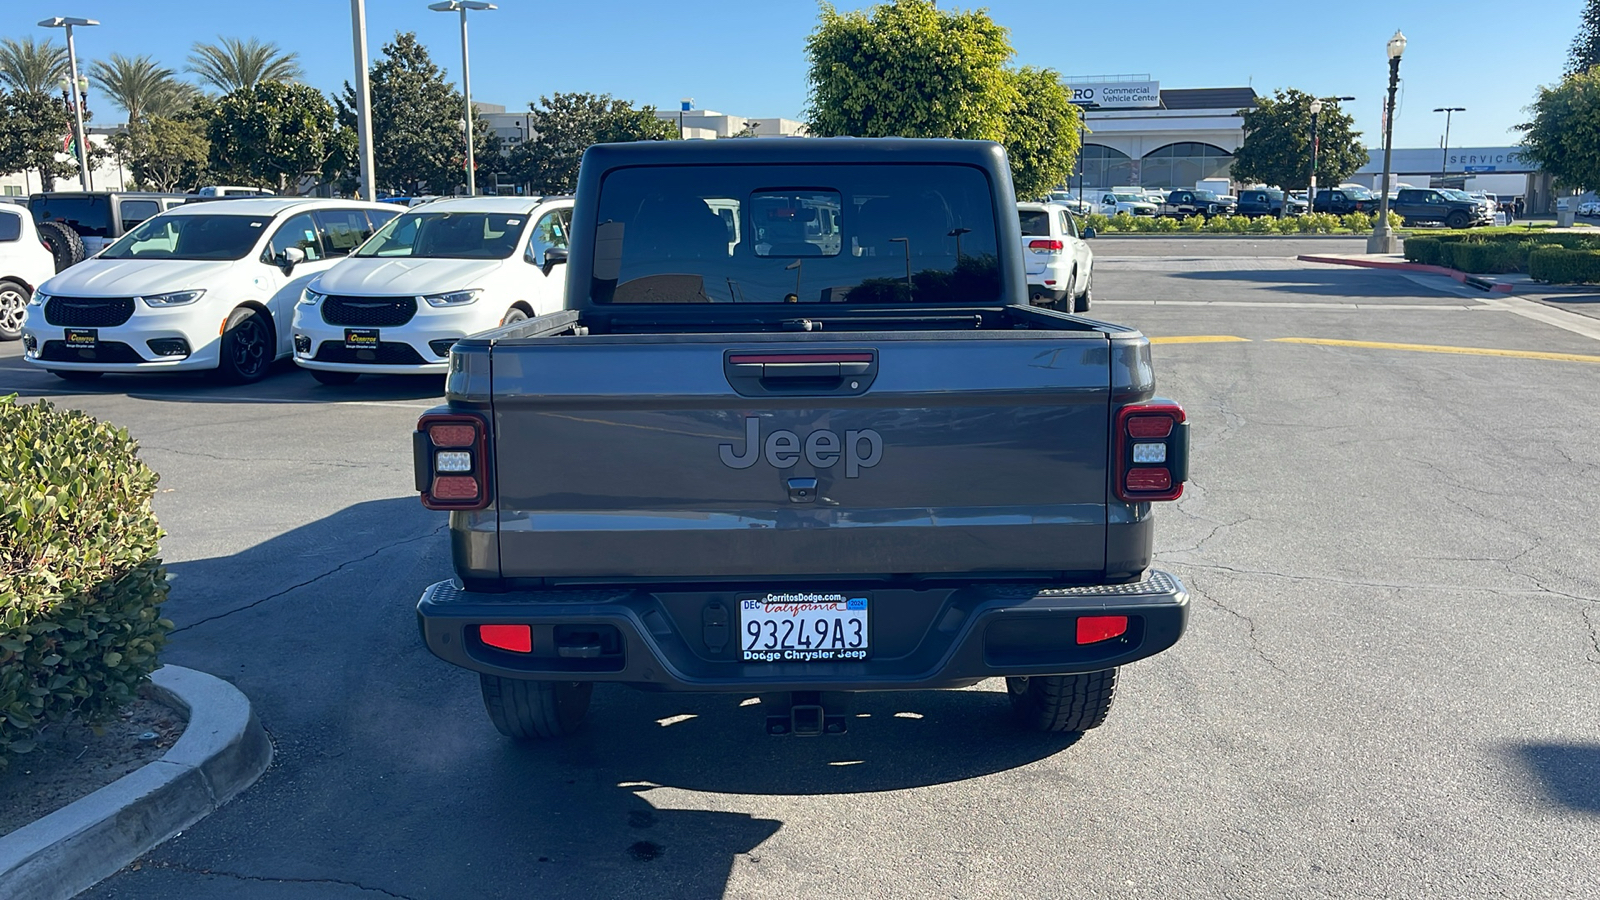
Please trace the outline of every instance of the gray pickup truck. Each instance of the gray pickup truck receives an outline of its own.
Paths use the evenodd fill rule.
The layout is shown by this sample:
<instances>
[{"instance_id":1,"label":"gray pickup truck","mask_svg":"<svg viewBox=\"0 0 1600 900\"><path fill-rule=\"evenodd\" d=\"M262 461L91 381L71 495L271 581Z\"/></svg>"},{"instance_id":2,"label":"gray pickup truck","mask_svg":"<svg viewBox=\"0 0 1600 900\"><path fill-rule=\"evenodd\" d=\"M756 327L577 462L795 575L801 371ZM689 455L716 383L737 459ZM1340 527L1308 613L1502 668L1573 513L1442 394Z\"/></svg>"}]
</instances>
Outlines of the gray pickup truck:
<instances>
[{"instance_id":1,"label":"gray pickup truck","mask_svg":"<svg viewBox=\"0 0 1600 900\"><path fill-rule=\"evenodd\" d=\"M770 734L840 733L851 692L964 687L1003 676L1018 721L1038 730L1075 733L1100 725L1111 706L1118 667L1172 647L1187 626L1188 596L1177 578L1152 568L1152 502L1178 499L1187 475L1189 441L1182 407L1155 396L1148 339L1131 329L1029 306L1015 201L1004 151L989 142L824 139L660 142L593 146L583 158L568 258L549 253L545 265L566 265L568 309L464 339L453 347L446 404L423 415L413 436L417 487L427 508L449 510L455 579L428 587L417 608L424 643L441 659L480 673L486 711L501 732L517 739L560 737L580 726L595 681L665 690L757 694Z\"/></svg>"}]
</instances>

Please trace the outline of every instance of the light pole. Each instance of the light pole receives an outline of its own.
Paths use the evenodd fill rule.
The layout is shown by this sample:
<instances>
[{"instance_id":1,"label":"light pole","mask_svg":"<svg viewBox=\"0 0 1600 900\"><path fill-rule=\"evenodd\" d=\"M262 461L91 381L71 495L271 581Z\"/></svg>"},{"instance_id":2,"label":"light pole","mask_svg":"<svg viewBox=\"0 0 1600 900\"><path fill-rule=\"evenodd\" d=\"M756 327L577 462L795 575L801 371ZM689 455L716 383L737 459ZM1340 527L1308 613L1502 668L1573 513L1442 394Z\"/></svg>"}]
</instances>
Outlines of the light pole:
<instances>
[{"instance_id":1,"label":"light pole","mask_svg":"<svg viewBox=\"0 0 1600 900\"><path fill-rule=\"evenodd\" d=\"M375 189L370 88L365 10L365 0L351 0L353 43L355 58L355 85L358 141L359 171L358 197L370 202L376 200Z\"/></svg>"},{"instance_id":2,"label":"light pole","mask_svg":"<svg viewBox=\"0 0 1600 900\"><path fill-rule=\"evenodd\" d=\"M430 10L445 12L459 12L463 63L462 74L465 114L466 172L468 196L476 196L473 122L474 114L470 91L470 82L467 11L497 10L496 4L474 0L445 0L428 5Z\"/></svg>"},{"instance_id":3,"label":"light pole","mask_svg":"<svg viewBox=\"0 0 1600 900\"><path fill-rule=\"evenodd\" d=\"M1099 108L1099 104L1092 102L1078 103L1080 122L1080 150L1078 164L1078 183L1077 200L1080 213L1085 210L1084 185L1084 170L1086 135L1086 120L1087 110L1091 108Z\"/></svg>"},{"instance_id":4,"label":"light pole","mask_svg":"<svg viewBox=\"0 0 1600 900\"><path fill-rule=\"evenodd\" d=\"M1318 118L1324 102L1336 103L1343 101L1353 101L1355 97L1345 96L1313 99L1310 105L1311 117L1311 166L1308 195L1308 210L1314 202L1317 186L1317 161L1319 146ZM1284 204L1284 212L1287 213L1288 203Z\"/></svg>"},{"instance_id":5,"label":"light pole","mask_svg":"<svg viewBox=\"0 0 1600 900\"><path fill-rule=\"evenodd\" d=\"M679 136L680 140L684 139L684 113L692 109L694 101L692 97L684 97L680 99L680 108L678 116Z\"/></svg>"},{"instance_id":6,"label":"light pole","mask_svg":"<svg viewBox=\"0 0 1600 900\"><path fill-rule=\"evenodd\" d=\"M1443 142L1443 150L1441 164L1441 181L1447 176L1448 156L1449 135L1452 113L1458 111L1467 111L1461 107L1446 107L1444 108L1435 108L1433 112L1446 112L1447 119Z\"/></svg>"},{"instance_id":7,"label":"light pole","mask_svg":"<svg viewBox=\"0 0 1600 900\"><path fill-rule=\"evenodd\" d=\"M1390 229L1388 220L1389 202L1388 180L1390 176L1392 157L1392 136L1400 61L1408 41L1398 29L1387 45L1387 53L1389 60L1389 77L1386 108L1384 144L1384 160L1380 190L1379 216L1372 235L1369 239L1367 249L1368 254L1393 254L1397 247L1397 241Z\"/></svg>"},{"instance_id":8,"label":"light pole","mask_svg":"<svg viewBox=\"0 0 1600 900\"><path fill-rule=\"evenodd\" d=\"M80 87L73 32L75 26L83 27L100 25L98 20L73 17L55 17L38 22L41 27L64 28L68 53L74 112L76 153L82 189L86 191L91 190L87 156L86 138L82 115L83 95Z\"/></svg>"}]
</instances>

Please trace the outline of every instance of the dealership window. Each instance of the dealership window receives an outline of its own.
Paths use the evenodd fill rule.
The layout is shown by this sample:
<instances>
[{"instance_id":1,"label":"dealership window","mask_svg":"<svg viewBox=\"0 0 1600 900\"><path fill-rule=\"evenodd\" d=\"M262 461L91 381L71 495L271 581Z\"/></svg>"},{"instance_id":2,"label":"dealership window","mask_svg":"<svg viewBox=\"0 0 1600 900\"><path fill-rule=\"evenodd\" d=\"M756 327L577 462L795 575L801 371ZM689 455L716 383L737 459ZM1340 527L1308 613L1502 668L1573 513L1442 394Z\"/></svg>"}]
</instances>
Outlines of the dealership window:
<instances>
[{"instance_id":1,"label":"dealership window","mask_svg":"<svg viewBox=\"0 0 1600 900\"><path fill-rule=\"evenodd\" d=\"M1085 188L1102 188L1133 184L1133 161L1128 155L1112 148L1096 144L1085 144L1082 151L1082 170Z\"/></svg>"},{"instance_id":2,"label":"dealership window","mask_svg":"<svg viewBox=\"0 0 1600 900\"><path fill-rule=\"evenodd\" d=\"M1141 162L1142 186L1177 188L1192 188L1200 179L1228 177L1233 157L1231 153L1213 145L1195 142L1180 142L1160 147L1144 156Z\"/></svg>"}]
</instances>

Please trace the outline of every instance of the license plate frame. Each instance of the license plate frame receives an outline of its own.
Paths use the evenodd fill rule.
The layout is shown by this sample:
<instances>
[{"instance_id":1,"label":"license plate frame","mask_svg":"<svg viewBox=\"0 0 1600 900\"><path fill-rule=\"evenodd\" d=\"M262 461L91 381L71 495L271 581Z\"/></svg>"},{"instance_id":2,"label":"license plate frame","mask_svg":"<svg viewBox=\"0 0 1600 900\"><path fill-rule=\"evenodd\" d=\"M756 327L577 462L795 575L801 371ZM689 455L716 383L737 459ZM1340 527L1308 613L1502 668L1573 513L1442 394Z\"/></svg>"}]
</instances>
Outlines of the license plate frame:
<instances>
[{"instance_id":1,"label":"license plate frame","mask_svg":"<svg viewBox=\"0 0 1600 900\"><path fill-rule=\"evenodd\" d=\"M73 349L96 350L98 345L98 328L65 328L64 333L66 346Z\"/></svg>"},{"instance_id":2,"label":"license plate frame","mask_svg":"<svg viewBox=\"0 0 1600 900\"><path fill-rule=\"evenodd\" d=\"M346 349L357 350L377 350L381 342L380 329L374 328L345 328L344 344Z\"/></svg>"},{"instance_id":3,"label":"license plate frame","mask_svg":"<svg viewBox=\"0 0 1600 900\"><path fill-rule=\"evenodd\" d=\"M860 662L871 658L871 595L864 592L810 591L777 591L742 594L737 597L739 651L742 662L759 664ZM757 632L753 637L750 630L753 624Z\"/></svg>"}]
</instances>

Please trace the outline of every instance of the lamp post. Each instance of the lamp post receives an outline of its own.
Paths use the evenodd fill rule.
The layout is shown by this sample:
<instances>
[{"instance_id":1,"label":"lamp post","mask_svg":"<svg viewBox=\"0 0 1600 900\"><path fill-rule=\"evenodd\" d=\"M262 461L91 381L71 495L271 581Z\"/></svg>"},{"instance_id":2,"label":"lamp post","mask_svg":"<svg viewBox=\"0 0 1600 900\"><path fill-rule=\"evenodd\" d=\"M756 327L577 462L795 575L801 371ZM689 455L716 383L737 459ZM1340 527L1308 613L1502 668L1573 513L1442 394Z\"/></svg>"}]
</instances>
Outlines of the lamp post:
<instances>
[{"instance_id":1,"label":"lamp post","mask_svg":"<svg viewBox=\"0 0 1600 900\"><path fill-rule=\"evenodd\" d=\"M470 90L467 11L482 11L498 9L495 4L476 0L445 0L428 5L430 10L444 12L459 12L463 63L462 74L465 111L465 128L467 195L472 196L476 195L473 123L474 116Z\"/></svg>"},{"instance_id":2,"label":"lamp post","mask_svg":"<svg viewBox=\"0 0 1600 900\"><path fill-rule=\"evenodd\" d=\"M1345 101L1352 101L1356 98L1349 96L1314 98L1310 104L1311 118L1311 166L1308 195L1308 210L1314 202L1317 186L1317 161L1319 146L1318 118L1324 102L1335 103ZM1285 215L1288 209L1287 201L1284 206Z\"/></svg>"},{"instance_id":3,"label":"lamp post","mask_svg":"<svg viewBox=\"0 0 1600 900\"><path fill-rule=\"evenodd\" d=\"M1443 151L1441 162L1441 181L1447 176L1449 135L1452 113L1458 111L1467 111L1461 107L1446 107L1444 108L1434 108L1434 112L1445 112L1447 117L1442 147Z\"/></svg>"},{"instance_id":4,"label":"lamp post","mask_svg":"<svg viewBox=\"0 0 1600 900\"><path fill-rule=\"evenodd\" d=\"M1387 45L1387 53L1389 60L1389 77L1386 108L1384 144L1384 160L1380 190L1379 216L1372 235L1369 239L1367 249L1368 254L1393 254L1397 247L1397 241L1389 226L1389 185L1392 157L1392 136L1399 67L1408 40L1398 29Z\"/></svg>"},{"instance_id":5,"label":"lamp post","mask_svg":"<svg viewBox=\"0 0 1600 900\"><path fill-rule=\"evenodd\" d=\"M82 115L83 99L76 61L73 27L99 26L98 20L73 17L54 17L38 22L41 27L63 28L65 32L73 99L72 105L74 113L76 153L81 185L84 191L91 190L90 177L87 161L86 138Z\"/></svg>"},{"instance_id":6,"label":"lamp post","mask_svg":"<svg viewBox=\"0 0 1600 900\"><path fill-rule=\"evenodd\" d=\"M375 200L374 159L370 88L365 9L365 0L351 0L353 47L355 58L355 86L358 142L359 172L358 197L370 202Z\"/></svg>"},{"instance_id":7,"label":"lamp post","mask_svg":"<svg viewBox=\"0 0 1600 900\"><path fill-rule=\"evenodd\" d=\"M1086 135L1086 120L1087 110L1091 108L1099 108L1099 103L1087 102L1078 103L1080 120L1080 150L1078 164L1078 184L1077 199L1080 212L1085 209L1084 186L1084 170Z\"/></svg>"},{"instance_id":8,"label":"lamp post","mask_svg":"<svg viewBox=\"0 0 1600 900\"><path fill-rule=\"evenodd\" d=\"M694 100L692 97L684 97L680 99L680 109L678 115L679 139L684 140L684 113L692 109Z\"/></svg>"}]
</instances>

